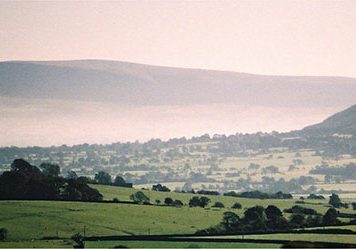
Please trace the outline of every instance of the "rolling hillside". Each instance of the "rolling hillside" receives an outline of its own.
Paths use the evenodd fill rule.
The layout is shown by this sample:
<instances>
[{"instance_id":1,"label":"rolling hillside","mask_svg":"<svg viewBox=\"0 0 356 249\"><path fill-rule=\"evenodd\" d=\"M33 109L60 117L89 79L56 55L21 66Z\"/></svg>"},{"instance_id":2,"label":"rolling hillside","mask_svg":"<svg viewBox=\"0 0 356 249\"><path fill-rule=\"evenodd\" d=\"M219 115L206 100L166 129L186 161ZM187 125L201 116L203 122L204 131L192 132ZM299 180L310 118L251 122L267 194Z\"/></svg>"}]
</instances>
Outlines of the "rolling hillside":
<instances>
[{"instance_id":1,"label":"rolling hillside","mask_svg":"<svg viewBox=\"0 0 356 249\"><path fill-rule=\"evenodd\" d=\"M285 76L272 76L207 70L174 68L143 65L123 62L92 60L77 61L21 62L0 62L0 96L30 98L70 99L75 100L110 102L128 105L140 106L159 105L178 105L224 103L233 103L249 105L309 107L318 106L342 106L354 104L354 97L356 93L356 79L340 77L307 77Z\"/></svg>"},{"instance_id":2,"label":"rolling hillside","mask_svg":"<svg viewBox=\"0 0 356 249\"><path fill-rule=\"evenodd\" d=\"M331 116L324 121L318 124L312 125L304 128L300 133L309 134L315 134L319 135L322 134L326 135L333 134L356 134L356 104L344 110Z\"/></svg>"},{"instance_id":3,"label":"rolling hillside","mask_svg":"<svg viewBox=\"0 0 356 249\"><path fill-rule=\"evenodd\" d=\"M252 133L260 131L269 132L276 130L282 132L300 129L308 125L319 122L332 114L353 104L356 93L356 79L341 77L315 77L271 76L208 70L161 67L124 62L93 60L77 61L15 62L0 62L0 129L6 131L0 135L0 146L43 146L86 143L110 143L118 141L148 140L152 138L166 139L183 136L190 137L206 133L213 134L233 134L237 132Z\"/></svg>"}]
</instances>

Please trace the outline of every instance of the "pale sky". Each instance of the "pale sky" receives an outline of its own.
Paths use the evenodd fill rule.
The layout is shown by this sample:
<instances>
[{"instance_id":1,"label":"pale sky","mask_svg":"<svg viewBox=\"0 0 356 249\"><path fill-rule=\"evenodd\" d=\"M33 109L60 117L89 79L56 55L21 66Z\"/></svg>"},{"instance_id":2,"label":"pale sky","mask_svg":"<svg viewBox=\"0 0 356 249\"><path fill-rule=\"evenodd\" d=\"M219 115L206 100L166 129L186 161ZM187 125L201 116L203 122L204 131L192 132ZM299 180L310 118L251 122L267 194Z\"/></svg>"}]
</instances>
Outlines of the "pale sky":
<instances>
[{"instance_id":1,"label":"pale sky","mask_svg":"<svg viewBox=\"0 0 356 249\"><path fill-rule=\"evenodd\" d=\"M103 2L83 1L79 2L65 1L56 2L52 1L35 2L19 1L0 2L0 60L56 60L79 59L105 59L136 62L149 64L181 67L215 69L264 74L315 75L332 75L356 77L356 0L315 1L272 1L169 1L127 1Z\"/></svg>"}]
</instances>

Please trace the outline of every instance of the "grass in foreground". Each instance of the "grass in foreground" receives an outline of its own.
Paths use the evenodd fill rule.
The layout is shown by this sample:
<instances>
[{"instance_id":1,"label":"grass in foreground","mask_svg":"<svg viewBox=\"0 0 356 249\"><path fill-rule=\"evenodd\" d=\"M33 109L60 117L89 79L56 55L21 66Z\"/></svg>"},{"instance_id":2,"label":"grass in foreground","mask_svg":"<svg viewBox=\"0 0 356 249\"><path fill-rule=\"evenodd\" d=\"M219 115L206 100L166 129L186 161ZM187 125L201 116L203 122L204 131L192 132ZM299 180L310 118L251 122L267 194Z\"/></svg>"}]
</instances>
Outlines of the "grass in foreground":
<instances>
[{"instance_id":1,"label":"grass in foreground","mask_svg":"<svg viewBox=\"0 0 356 249\"><path fill-rule=\"evenodd\" d=\"M147 190L142 190L131 188L124 188L112 186L98 185L90 185L90 186L99 190L99 192L103 194L105 200L112 200L113 198L117 198L121 201L130 201L129 196L134 193L138 191L143 191L149 198L150 196L151 203L155 203L155 200L160 200L163 204L166 197L170 197L173 199L177 199L181 200L184 204L188 204L190 199L194 195L186 193L166 192L149 191ZM266 207L269 205L274 205L278 207L282 210L291 207L296 204L297 199L287 199L283 200L275 199L270 199L262 200L258 199L242 198L223 196L217 196L207 195L207 197L211 199L210 205L212 205L217 201L221 202L226 206L225 211L232 206L235 202L239 202L243 208L239 210L232 210L239 215L243 214L245 208L251 207L256 205L260 205ZM313 208L320 213L323 214L327 211L328 207L328 200L306 200L307 204L298 204L309 208ZM352 208L347 209L343 209L342 212L352 212Z\"/></svg>"},{"instance_id":2,"label":"grass in foreground","mask_svg":"<svg viewBox=\"0 0 356 249\"><path fill-rule=\"evenodd\" d=\"M242 238L246 239L257 239L278 240L300 241L321 242L328 242L356 244L356 237L353 233L353 235L338 234L264 234L262 235L246 235ZM241 240L242 236L224 236L218 238L240 238Z\"/></svg>"},{"instance_id":3,"label":"grass in foreground","mask_svg":"<svg viewBox=\"0 0 356 249\"><path fill-rule=\"evenodd\" d=\"M229 243L219 242L215 243L211 242L177 242L155 241L105 241L95 242L90 241L86 242L86 247L91 248L112 248L115 246L121 245L126 246L130 248L280 248L280 244L269 244L247 243Z\"/></svg>"},{"instance_id":4,"label":"grass in foreground","mask_svg":"<svg viewBox=\"0 0 356 249\"><path fill-rule=\"evenodd\" d=\"M212 211L201 208L192 208L184 207L180 208L160 206L126 205L125 204L105 203L64 202L52 201L0 201L0 222L2 227L6 227L9 231L8 240L25 240L38 239L48 236L57 236L60 238L70 238L74 233L82 232L85 225L87 236L128 235L166 234L193 233L197 230L209 227L220 222L223 210Z\"/></svg>"},{"instance_id":5,"label":"grass in foreground","mask_svg":"<svg viewBox=\"0 0 356 249\"><path fill-rule=\"evenodd\" d=\"M218 196L207 196L212 199L210 206L216 201L220 201L225 204L226 208L190 208L186 205L181 208L161 206L152 206L128 204L110 203L63 202L57 201L0 201L0 225L7 228L9 232L7 242L1 244L0 247L71 247L67 241L37 241L44 237L58 237L62 239L67 239L77 232L83 233L85 227L87 236L134 235L161 234L192 234L199 230L218 224L221 220L224 212L230 210L241 216L246 208L258 205L267 206L272 204L277 206L281 209L289 208L295 204L295 200L264 200ZM104 199L110 200L115 197L124 201L128 201L130 195L138 190L110 186L92 185L104 194ZM163 202L165 197L182 200L187 205L192 194L154 192L150 191L144 191L146 195L151 197L151 203L158 199ZM312 203L304 206L318 210L322 214L327 210L326 201L311 201ZM352 241L348 243L356 243L348 237L343 238L335 234L335 242ZM235 210L227 208L236 202L242 203L243 209ZM312 235L299 240L307 240L316 241ZM278 239L285 239L286 234L279 235ZM22 242L31 246L21 246ZM328 234L326 238L333 238ZM293 234L290 238L297 236Z\"/></svg>"}]
</instances>

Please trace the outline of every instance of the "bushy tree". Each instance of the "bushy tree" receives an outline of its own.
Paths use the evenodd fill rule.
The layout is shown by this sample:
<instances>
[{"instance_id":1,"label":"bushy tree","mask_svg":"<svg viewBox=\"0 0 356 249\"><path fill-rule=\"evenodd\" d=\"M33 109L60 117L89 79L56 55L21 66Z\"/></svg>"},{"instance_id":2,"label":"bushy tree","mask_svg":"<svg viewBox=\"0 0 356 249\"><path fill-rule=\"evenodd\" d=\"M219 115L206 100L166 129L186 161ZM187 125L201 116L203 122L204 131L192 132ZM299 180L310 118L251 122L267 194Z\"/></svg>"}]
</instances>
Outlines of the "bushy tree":
<instances>
[{"instance_id":1,"label":"bushy tree","mask_svg":"<svg viewBox=\"0 0 356 249\"><path fill-rule=\"evenodd\" d=\"M113 181L113 185L122 187L131 188L132 188L132 183L127 183L123 177L119 175L118 174L115 178L114 183Z\"/></svg>"},{"instance_id":2,"label":"bushy tree","mask_svg":"<svg viewBox=\"0 0 356 249\"><path fill-rule=\"evenodd\" d=\"M267 225L269 229L274 230L280 230L287 229L288 227L288 221L284 218L282 213L280 209L277 207L273 205L269 205L265 210L266 215L268 220L267 221Z\"/></svg>"},{"instance_id":3,"label":"bushy tree","mask_svg":"<svg viewBox=\"0 0 356 249\"><path fill-rule=\"evenodd\" d=\"M296 213L298 214L294 214L291 216L290 223L292 227L294 227L298 228L299 227L303 227L305 223L305 218L304 214Z\"/></svg>"},{"instance_id":4,"label":"bushy tree","mask_svg":"<svg viewBox=\"0 0 356 249\"><path fill-rule=\"evenodd\" d=\"M252 230L258 231L262 231L267 229L266 222L267 222L267 218L266 216L264 207L260 206L256 206L249 208L244 212L244 216L243 221L248 228Z\"/></svg>"},{"instance_id":5,"label":"bushy tree","mask_svg":"<svg viewBox=\"0 0 356 249\"><path fill-rule=\"evenodd\" d=\"M274 218L283 216L281 210L277 207L273 205L269 205L266 209L265 212L268 220L269 219L274 219Z\"/></svg>"},{"instance_id":6,"label":"bushy tree","mask_svg":"<svg viewBox=\"0 0 356 249\"><path fill-rule=\"evenodd\" d=\"M205 207L206 207L211 200L207 197L203 196L201 197L200 198L200 206L204 208Z\"/></svg>"},{"instance_id":7,"label":"bushy tree","mask_svg":"<svg viewBox=\"0 0 356 249\"><path fill-rule=\"evenodd\" d=\"M239 228L240 223L240 219L238 215L233 212L227 211L229 212L224 212L222 221L221 223L224 227L226 231L232 231Z\"/></svg>"},{"instance_id":8,"label":"bushy tree","mask_svg":"<svg viewBox=\"0 0 356 249\"><path fill-rule=\"evenodd\" d=\"M114 185L119 186L126 184L126 182L122 176L118 175L115 177L114 184Z\"/></svg>"},{"instance_id":9,"label":"bushy tree","mask_svg":"<svg viewBox=\"0 0 356 249\"><path fill-rule=\"evenodd\" d=\"M172 204L174 207L180 207L184 205L182 201L177 199L178 200L174 200Z\"/></svg>"},{"instance_id":10,"label":"bushy tree","mask_svg":"<svg viewBox=\"0 0 356 249\"><path fill-rule=\"evenodd\" d=\"M97 189L94 189L88 186L87 182L87 178L81 177L77 179L68 179L65 185L64 184L64 189L62 193L62 197L61 198L65 200L74 200L93 201L101 201L103 197L99 192Z\"/></svg>"},{"instance_id":11,"label":"bushy tree","mask_svg":"<svg viewBox=\"0 0 356 249\"><path fill-rule=\"evenodd\" d=\"M204 196L201 197L195 196L191 198L189 202L189 206L192 207L203 207L203 208L207 206L210 201L210 199Z\"/></svg>"},{"instance_id":12,"label":"bushy tree","mask_svg":"<svg viewBox=\"0 0 356 249\"><path fill-rule=\"evenodd\" d=\"M265 212L263 211L265 211L264 207L260 206L255 206L250 208L249 208L245 210L244 215L245 219L250 220L254 220L258 218L261 218L266 219Z\"/></svg>"},{"instance_id":13,"label":"bushy tree","mask_svg":"<svg viewBox=\"0 0 356 249\"><path fill-rule=\"evenodd\" d=\"M166 197L164 201L165 205L169 205L168 206L172 205L173 201L173 199L169 197Z\"/></svg>"},{"instance_id":14,"label":"bushy tree","mask_svg":"<svg viewBox=\"0 0 356 249\"><path fill-rule=\"evenodd\" d=\"M75 171L68 171L67 174L67 178L70 179L77 179L78 177L78 176Z\"/></svg>"},{"instance_id":15,"label":"bushy tree","mask_svg":"<svg viewBox=\"0 0 356 249\"><path fill-rule=\"evenodd\" d=\"M353 210L356 210L356 202L353 202L352 204Z\"/></svg>"},{"instance_id":16,"label":"bushy tree","mask_svg":"<svg viewBox=\"0 0 356 249\"><path fill-rule=\"evenodd\" d=\"M7 238L8 230L5 228L0 228L0 241L5 240Z\"/></svg>"},{"instance_id":17,"label":"bushy tree","mask_svg":"<svg viewBox=\"0 0 356 249\"><path fill-rule=\"evenodd\" d=\"M317 227L321 225L322 223L322 217L319 215L308 215L305 221L306 225L306 226L311 227Z\"/></svg>"},{"instance_id":18,"label":"bushy tree","mask_svg":"<svg viewBox=\"0 0 356 249\"><path fill-rule=\"evenodd\" d=\"M171 190L169 188L158 183L158 184L152 186L152 190L154 191L165 192L170 192Z\"/></svg>"},{"instance_id":19,"label":"bushy tree","mask_svg":"<svg viewBox=\"0 0 356 249\"><path fill-rule=\"evenodd\" d=\"M41 163L39 167L41 168L44 175L54 177L58 177L60 173L60 169L59 165L55 164L47 163Z\"/></svg>"},{"instance_id":20,"label":"bushy tree","mask_svg":"<svg viewBox=\"0 0 356 249\"><path fill-rule=\"evenodd\" d=\"M338 195L333 193L329 198L329 204L333 206L335 208L340 208L342 205L342 203Z\"/></svg>"},{"instance_id":21,"label":"bushy tree","mask_svg":"<svg viewBox=\"0 0 356 249\"><path fill-rule=\"evenodd\" d=\"M74 234L71 238L76 244L74 247L75 248L84 248L84 237L79 233Z\"/></svg>"},{"instance_id":22,"label":"bushy tree","mask_svg":"<svg viewBox=\"0 0 356 249\"><path fill-rule=\"evenodd\" d=\"M212 207L220 208L224 208L225 207L223 203L221 202L215 202Z\"/></svg>"},{"instance_id":23,"label":"bushy tree","mask_svg":"<svg viewBox=\"0 0 356 249\"><path fill-rule=\"evenodd\" d=\"M318 215L318 212L315 210L311 208L307 208L299 205L294 205L292 208L286 209L283 211L287 213L292 213L297 214L297 213L301 214L310 215Z\"/></svg>"},{"instance_id":24,"label":"bushy tree","mask_svg":"<svg viewBox=\"0 0 356 249\"><path fill-rule=\"evenodd\" d=\"M235 202L231 208L236 209L241 209L242 207L242 205L240 203L236 202L236 204Z\"/></svg>"},{"instance_id":25,"label":"bushy tree","mask_svg":"<svg viewBox=\"0 0 356 249\"><path fill-rule=\"evenodd\" d=\"M15 172L19 172L24 173L28 175L30 174L33 175L38 175L41 173L39 169L35 166L32 165L26 161L22 159L15 159L11 165L11 171Z\"/></svg>"},{"instance_id":26,"label":"bushy tree","mask_svg":"<svg viewBox=\"0 0 356 249\"><path fill-rule=\"evenodd\" d=\"M102 196L99 191L90 187L87 183L87 179L82 177L75 179L66 179L58 176L50 170L47 175L42 172L36 167L21 159L15 159L12 165L12 170L4 172L0 177L0 199L18 199L41 200L73 200L96 201L102 200ZM48 165L42 168L47 170L52 167L47 167Z\"/></svg>"},{"instance_id":27,"label":"bushy tree","mask_svg":"<svg viewBox=\"0 0 356 249\"><path fill-rule=\"evenodd\" d=\"M110 174L106 173L108 172L101 171L97 173L96 172L95 178L93 179L95 179L97 183L105 185L113 183L112 182L112 180Z\"/></svg>"},{"instance_id":28,"label":"bushy tree","mask_svg":"<svg viewBox=\"0 0 356 249\"><path fill-rule=\"evenodd\" d=\"M144 204L149 203L150 200L149 197L148 197L141 191L139 191L135 193L131 195L130 194L130 199L134 201L136 203L140 204Z\"/></svg>"},{"instance_id":29,"label":"bushy tree","mask_svg":"<svg viewBox=\"0 0 356 249\"><path fill-rule=\"evenodd\" d=\"M338 217L338 213L336 209L334 208L329 208L325 214L324 215L322 221L323 225L337 225L341 222L336 218Z\"/></svg>"}]
</instances>

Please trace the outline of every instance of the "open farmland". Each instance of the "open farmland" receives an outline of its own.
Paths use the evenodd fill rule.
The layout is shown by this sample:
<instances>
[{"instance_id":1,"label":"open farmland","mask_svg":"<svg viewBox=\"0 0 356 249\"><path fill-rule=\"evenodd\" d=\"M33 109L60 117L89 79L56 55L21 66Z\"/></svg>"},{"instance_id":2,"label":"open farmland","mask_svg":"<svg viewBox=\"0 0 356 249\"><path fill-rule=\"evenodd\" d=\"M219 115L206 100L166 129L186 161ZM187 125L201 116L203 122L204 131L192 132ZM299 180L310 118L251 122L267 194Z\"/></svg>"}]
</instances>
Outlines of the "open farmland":
<instances>
[{"instance_id":1,"label":"open farmland","mask_svg":"<svg viewBox=\"0 0 356 249\"><path fill-rule=\"evenodd\" d=\"M189 199L196 195L184 193L162 192L142 190L153 202L158 199L162 201L167 197L181 200L184 204L183 208L169 207L162 205L145 205L114 203L61 202L55 201L0 201L0 221L2 226L7 227L9 234L6 242L2 242L1 247L21 247L28 245L30 241L39 246L48 245L59 247L67 247L71 245L70 237L74 234L85 230L86 236L135 235L174 234L193 234L198 230L219 224L225 211L232 211L241 216L246 208L258 205L267 206L273 204L282 210L295 205L295 200L264 200L219 196L207 196L212 200L207 208L191 208L187 206ZM139 190L133 189L99 185L90 185L96 188L104 195L104 199L109 200L116 197L121 201L130 201L129 195ZM327 201L315 200L301 206L312 208L324 214L328 208ZM87 246L102 247L123 244L119 241L107 242L103 244L96 242L88 242ZM123 245L135 246L140 244L151 248L155 243L124 242ZM227 208L210 208L215 201L221 201ZM235 210L230 208L235 201L241 203L243 208ZM186 246L190 244L180 242L172 243L172 247ZM49 237L60 238L60 240L46 241ZM313 235L306 235L305 239L310 241ZM352 212L352 209L346 209L342 212ZM231 247L246 247L243 244ZM262 238L275 238L270 235ZM224 243L219 247L226 247ZM156 247L161 247L159 242ZM348 237L348 241L354 242Z\"/></svg>"}]
</instances>

